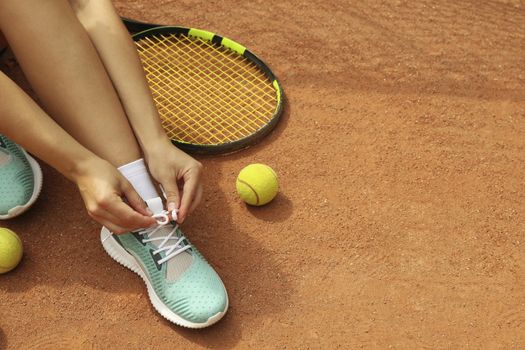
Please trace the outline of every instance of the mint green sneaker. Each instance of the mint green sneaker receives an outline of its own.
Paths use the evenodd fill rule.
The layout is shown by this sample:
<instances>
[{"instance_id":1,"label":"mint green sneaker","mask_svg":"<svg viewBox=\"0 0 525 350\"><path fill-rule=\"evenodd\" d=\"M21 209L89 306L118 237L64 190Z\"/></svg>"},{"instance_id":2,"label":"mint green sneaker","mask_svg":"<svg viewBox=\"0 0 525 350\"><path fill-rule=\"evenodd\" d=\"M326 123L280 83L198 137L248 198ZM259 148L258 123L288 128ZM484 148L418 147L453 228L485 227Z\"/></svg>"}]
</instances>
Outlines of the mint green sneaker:
<instances>
[{"instance_id":1,"label":"mint green sneaker","mask_svg":"<svg viewBox=\"0 0 525 350\"><path fill-rule=\"evenodd\" d=\"M37 199L42 187L42 172L38 163L19 146L2 135L0 135L0 220L9 219L21 214L31 207Z\"/></svg>"},{"instance_id":2,"label":"mint green sneaker","mask_svg":"<svg viewBox=\"0 0 525 350\"><path fill-rule=\"evenodd\" d=\"M141 276L146 284L151 302L157 311L168 320L178 325L190 328L203 328L214 324L224 316L228 308L228 298L226 290L219 276L198 251L183 234L174 221L170 222L168 216L168 212L163 210L162 201L159 197L146 201L160 225L155 228L144 229L120 235L114 235L104 226L101 231L101 239L103 247L113 259ZM176 213L172 213L172 217L176 220Z\"/></svg>"}]
</instances>

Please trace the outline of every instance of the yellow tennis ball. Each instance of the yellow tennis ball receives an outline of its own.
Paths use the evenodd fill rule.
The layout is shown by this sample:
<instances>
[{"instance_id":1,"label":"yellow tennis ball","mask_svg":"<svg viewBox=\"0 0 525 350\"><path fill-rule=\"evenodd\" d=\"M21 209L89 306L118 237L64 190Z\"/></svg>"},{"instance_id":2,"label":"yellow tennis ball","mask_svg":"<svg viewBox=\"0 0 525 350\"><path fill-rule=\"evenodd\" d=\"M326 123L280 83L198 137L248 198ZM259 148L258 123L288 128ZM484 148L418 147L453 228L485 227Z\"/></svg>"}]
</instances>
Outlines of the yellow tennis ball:
<instances>
[{"instance_id":1,"label":"yellow tennis ball","mask_svg":"<svg viewBox=\"0 0 525 350\"><path fill-rule=\"evenodd\" d=\"M237 178L236 185L237 192L242 200L251 205L260 206L268 203L278 194L278 181L277 176L274 170L268 166L263 164L250 164L241 170Z\"/></svg>"},{"instance_id":2,"label":"yellow tennis ball","mask_svg":"<svg viewBox=\"0 0 525 350\"><path fill-rule=\"evenodd\" d=\"M13 269L17 266L20 261L22 257L23 251L22 243L19 237L12 231L6 228L0 228L0 274L5 273Z\"/></svg>"}]
</instances>

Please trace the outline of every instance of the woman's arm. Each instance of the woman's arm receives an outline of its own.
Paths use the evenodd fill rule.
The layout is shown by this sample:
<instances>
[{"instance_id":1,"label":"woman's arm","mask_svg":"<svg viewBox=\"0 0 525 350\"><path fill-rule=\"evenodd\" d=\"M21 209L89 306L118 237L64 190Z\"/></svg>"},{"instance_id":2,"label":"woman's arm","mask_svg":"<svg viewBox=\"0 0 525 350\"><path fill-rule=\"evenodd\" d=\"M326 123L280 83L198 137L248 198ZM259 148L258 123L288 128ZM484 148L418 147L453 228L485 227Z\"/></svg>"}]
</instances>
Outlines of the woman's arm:
<instances>
[{"instance_id":1,"label":"woman's arm","mask_svg":"<svg viewBox=\"0 0 525 350\"><path fill-rule=\"evenodd\" d=\"M0 133L5 135L56 169L78 186L90 215L114 232L121 233L140 227L147 227L155 223L149 215L143 202L129 183L112 165L98 157L75 140L42 110L39 106L5 75L0 72ZM121 196L126 198L132 207L139 212L134 211L121 200Z\"/></svg>"},{"instance_id":2,"label":"woman's arm","mask_svg":"<svg viewBox=\"0 0 525 350\"><path fill-rule=\"evenodd\" d=\"M116 13L110 0L71 0L72 5L79 19L87 31L101 58L122 102L125 111L143 151L146 153L160 142L169 141L159 122L159 116L153 101L135 46L120 18Z\"/></svg>"},{"instance_id":3,"label":"woman's arm","mask_svg":"<svg viewBox=\"0 0 525 350\"><path fill-rule=\"evenodd\" d=\"M202 165L194 159L172 145L161 125L159 116L148 86L143 69L134 44L120 18L117 14L110 0L70 0L78 18L87 31L100 56L117 91L123 106L137 139L143 151L151 174L163 187L167 195L168 209L180 208L178 219L182 223L186 217L199 203L202 197L201 173Z\"/></svg>"},{"instance_id":4,"label":"woman's arm","mask_svg":"<svg viewBox=\"0 0 525 350\"><path fill-rule=\"evenodd\" d=\"M73 182L83 165L95 159L95 155L77 142L43 111L39 106L5 75L0 72L0 132L8 137L56 169Z\"/></svg>"}]
</instances>

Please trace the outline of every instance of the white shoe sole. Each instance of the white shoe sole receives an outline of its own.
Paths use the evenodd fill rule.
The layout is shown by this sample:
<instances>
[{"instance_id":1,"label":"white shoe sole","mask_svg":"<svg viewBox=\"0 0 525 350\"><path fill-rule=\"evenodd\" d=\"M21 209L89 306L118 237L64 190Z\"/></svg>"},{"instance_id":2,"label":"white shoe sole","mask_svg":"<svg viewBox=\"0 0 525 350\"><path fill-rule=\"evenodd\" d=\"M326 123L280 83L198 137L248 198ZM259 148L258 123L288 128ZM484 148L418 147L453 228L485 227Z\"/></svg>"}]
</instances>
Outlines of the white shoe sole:
<instances>
[{"instance_id":1,"label":"white shoe sole","mask_svg":"<svg viewBox=\"0 0 525 350\"><path fill-rule=\"evenodd\" d=\"M9 210L6 215L0 215L0 220L4 220L13 218L20 215L25 212L34 204L38 197L40 193L42 188L43 176L41 168L37 161L32 157L24 150L23 151L27 158L30 165L32 169L34 177L34 188L33 193L29 201L25 205L15 207Z\"/></svg>"},{"instance_id":2,"label":"white shoe sole","mask_svg":"<svg viewBox=\"0 0 525 350\"><path fill-rule=\"evenodd\" d=\"M220 320L227 312L229 303L227 299L225 310L216 314L203 323L194 323L186 320L179 316L168 308L160 299L155 292L147 276L147 272L143 270L142 266L138 264L135 258L130 254L113 238L111 233L107 228L103 227L100 234L102 243L105 250L115 261L131 270L140 276L146 284L150 300L156 310L166 319L178 325L189 328L195 328L195 329L208 327Z\"/></svg>"}]
</instances>

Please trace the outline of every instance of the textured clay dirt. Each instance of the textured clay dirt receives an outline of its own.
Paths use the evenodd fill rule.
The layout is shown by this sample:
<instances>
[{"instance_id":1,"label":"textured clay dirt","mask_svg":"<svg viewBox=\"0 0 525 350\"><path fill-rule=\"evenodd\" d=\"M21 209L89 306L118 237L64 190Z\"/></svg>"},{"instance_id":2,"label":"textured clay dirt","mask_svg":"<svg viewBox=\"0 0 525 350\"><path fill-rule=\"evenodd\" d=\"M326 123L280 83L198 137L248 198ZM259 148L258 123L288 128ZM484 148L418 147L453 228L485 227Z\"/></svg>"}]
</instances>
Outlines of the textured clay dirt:
<instances>
[{"instance_id":1,"label":"textured clay dirt","mask_svg":"<svg viewBox=\"0 0 525 350\"><path fill-rule=\"evenodd\" d=\"M88 218L75 186L44 165L45 185L40 199L28 214L1 224L18 232L25 245L25 259L15 271L0 277L0 348L5 349L272 349L276 348L407 349L524 349L525 341L525 2L520 0L480 1L284 1L120 0L115 4L122 15L144 20L203 28L238 40L267 61L282 82L287 98L286 111L277 129L261 143L245 151L223 157L199 157L206 169L204 202L183 228L222 276L229 291L231 307L226 317L214 327L199 331L183 329L166 322L151 307L143 284L136 275L115 263L105 254L98 240L99 225ZM234 185L237 172L252 161L270 164L280 176L281 192L274 202L262 208L249 208L237 199ZM13 63L3 68L23 84Z\"/></svg>"}]
</instances>

